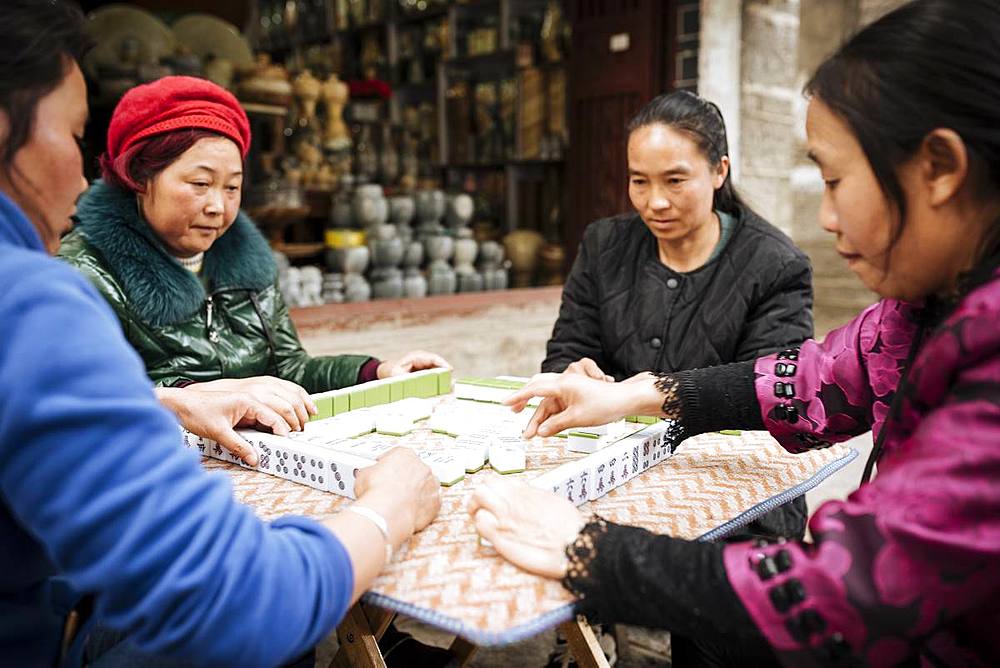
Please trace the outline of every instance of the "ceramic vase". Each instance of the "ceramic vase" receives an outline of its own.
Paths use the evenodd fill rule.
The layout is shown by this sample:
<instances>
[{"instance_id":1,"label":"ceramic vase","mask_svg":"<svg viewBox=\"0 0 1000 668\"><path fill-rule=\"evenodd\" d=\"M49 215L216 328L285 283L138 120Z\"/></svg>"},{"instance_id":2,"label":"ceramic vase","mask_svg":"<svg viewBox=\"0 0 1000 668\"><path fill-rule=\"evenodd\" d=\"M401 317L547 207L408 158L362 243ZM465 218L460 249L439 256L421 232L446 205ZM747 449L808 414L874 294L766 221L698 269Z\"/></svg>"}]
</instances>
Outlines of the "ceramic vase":
<instances>
[{"instance_id":1,"label":"ceramic vase","mask_svg":"<svg viewBox=\"0 0 1000 668\"><path fill-rule=\"evenodd\" d=\"M363 229L368 229L386 223L389 213L388 202L385 198L381 186L377 184L364 184L356 187L352 201L352 213L356 224Z\"/></svg>"}]
</instances>

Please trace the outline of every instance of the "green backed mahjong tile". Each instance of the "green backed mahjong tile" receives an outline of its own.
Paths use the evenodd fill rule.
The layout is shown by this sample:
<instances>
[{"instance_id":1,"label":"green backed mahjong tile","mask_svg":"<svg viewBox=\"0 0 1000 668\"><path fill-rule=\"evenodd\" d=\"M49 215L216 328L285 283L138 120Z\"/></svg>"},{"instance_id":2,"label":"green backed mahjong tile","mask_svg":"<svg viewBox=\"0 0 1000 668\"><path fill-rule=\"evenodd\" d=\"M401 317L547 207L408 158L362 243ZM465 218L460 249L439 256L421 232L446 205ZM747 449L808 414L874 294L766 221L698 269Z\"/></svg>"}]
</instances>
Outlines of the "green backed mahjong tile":
<instances>
[{"instance_id":1,"label":"green backed mahjong tile","mask_svg":"<svg viewBox=\"0 0 1000 668\"><path fill-rule=\"evenodd\" d=\"M358 390L353 390L348 393L349 405L349 410L357 410L365 407L365 389L360 389Z\"/></svg>"},{"instance_id":2,"label":"green backed mahjong tile","mask_svg":"<svg viewBox=\"0 0 1000 668\"><path fill-rule=\"evenodd\" d=\"M492 379L488 386L497 389L502 389L514 391L524 386L525 382L497 378L496 379Z\"/></svg>"},{"instance_id":3,"label":"green backed mahjong tile","mask_svg":"<svg viewBox=\"0 0 1000 668\"><path fill-rule=\"evenodd\" d=\"M367 407L381 406L390 402L390 389L388 384L381 384L364 390L364 405Z\"/></svg>"},{"instance_id":4,"label":"green backed mahjong tile","mask_svg":"<svg viewBox=\"0 0 1000 668\"><path fill-rule=\"evenodd\" d=\"M402 382L404 398L411 398L418 397L419 385L419 378L406 377Z\"/></svg>"},{"instance_id":5,"label":"green backed mahjong tile","mask_svg":"<svg viewBox=\"0 0 1000 668\"><path fill-rule=\"evenodd\" d=\"M463 471L462 475L450 481L440 481L440 485L445 487L449 487L454 485L461 481L465 478L465 474Z\"/></svg>"},{"instance_id":6,"label":"green backed mahjong tile","mask_svg":"<svg viewBox=\"0 0 1000 668\"><path fill-rule=\"evenodd\" d=\"M314 402L318 410L317 414L310 417L310 420L318 420L328 418L334 416L333 397L327 397L318 399Z\"/></svg>"},{"instance_id":7,"label":"green backed mahjong tile","mask_svg":"<svg viewBox=\"0 0 1000 668\"><path fill-rule=\"evenodd\" d=\"M638 416L627 416L623 419L627 422L632 423L637 423L638 421Z\"/></svg>"},{"instance_id":8,"label":"green backed mahjong tile","mask_svg":"<svg viewBox=\"0 0 1000 668\"><path fill-rule=\"evenodd\" d=\"M477 377L462 377L457 379L456 378L456 382L462 384L478 386L485 386L489 379Z\"/></svg>"},{"instance_id":9,"label":"green backed mahjong tile","mask_svg":"<svg viewBox=\"0 0 1000 668\"><path fill-rule=\"evenodd\" d=\"M492 470L497 473L501 475L508 475L518 473L522 473L526 471L526 468L519 468L507 470L502 470L495 467L491 465Z\"/></svg>"},{"instance_id":10,"label":"green backed mahjong tile","mask_svg":"<svg viewBox=\"0 0 1000 668\"><path fill-rule=\"evenodd\" d=\"M634 422L642 424L655 424L660 421L660 418L652 416L634 416Z\"/></svg>"},{"instance_id":11,"label":"green backed mahjong tile","mask_svg":"<svg viewBox=\"0 0 1000 668\"><path fill-rule=\"evenodd\" d=\"M351 410L349 396L347 393L345 393L332 396L333 402L333 414L338 415L349 412Z\"/></svg>"},{"instance_id":12,"label":"green backed mahjong tile","mask_svg":"<svg viewBox=\"0 0 1000 668\"><path fill-rule=\"evenodd\" d=\"M437 392L438 382L436 376L428 374L412 379L417 382L416 396L420 398L431 398L437 396Z\"/></svg>"},{"instance_id":13,"label":"green backed mahjong tile","mask_svg":"<svg viewBox=\"0 0 1000 668\"><path fill-rule=\"evenodd\" d=\"M455 380L455 382L467 385L486 387L496 389L504 389L515 390L524 386L524 382L497 378L467 377L463 377Z\"/></svg>"},{"instance_id":14,"label":"green backed mahjong tile","mask_svg":"<svg viewBox=\"0 0 1000 668\"><path fill-rule=\"evenodd\" d=\"M388 385L390 394L390 402L394 402L399 401L405 398L404 390L406 382L401 380L392 382Z\"/></svg>"},{"instance_id":15,"label":"green backed mahjong tile","mask_svg":"<svg viewBox=\"0 0 1000 668\"><path fill-rule=\"evenodd\" d=\"M437 395L443 395L451 393L452 389L452 371L445 369L436 374L437 386Z\"/></svg>"},{"instance_id":16,"label":"green backed mahjong tile","mask_svg":"<svg viewBox=\"0 0 1000 668\"><path fill-rule=\"evenodd\" d=\"M728 435L737 436L741 435L741 431L739 430L726 429L724 430L720 430L719 433L724 435Z\"/></svg>"},{"instance_id":17,"label":"green backed mahjong tile","mask_svg":"<svg viewBox=\"0 0 1000 668\"><path fill-rule=\"evenodd\" d=\"M583 431L577 431L569 431L568 434L569 436L585 438L592 439L599 439L600 435L594 433Z\"/></svg>"}]
</instances>

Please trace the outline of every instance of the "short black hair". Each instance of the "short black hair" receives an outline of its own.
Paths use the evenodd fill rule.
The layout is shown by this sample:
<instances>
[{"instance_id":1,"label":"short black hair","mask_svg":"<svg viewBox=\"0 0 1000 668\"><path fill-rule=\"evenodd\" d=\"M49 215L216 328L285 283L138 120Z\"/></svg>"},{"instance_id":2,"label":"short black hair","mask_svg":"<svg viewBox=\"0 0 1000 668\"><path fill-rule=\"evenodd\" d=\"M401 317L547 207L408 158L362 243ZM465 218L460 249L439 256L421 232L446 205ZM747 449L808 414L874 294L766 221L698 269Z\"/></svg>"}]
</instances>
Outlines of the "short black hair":
<instances>
[{"instance_id":1,"label":"short black hair","mask_svg":"<svg viewBox=\"0 0 1000 668\"><path fill-rule=\"evenodd\" d=\"M68 63L74 60L79 61L92 45L84 30L84 16L76 4L62 0L4 0L0 16L0 109L6 114L9 124L8 136L0 138L0 170L8 174L16 154L30 137L39 100L56 88L66 75Z\"/></svg>"},{"instance_id":2,"label":"short black hair","mask_svg":"<svg viewBox=\"0 0 1000 668\"><path fill-rule=\"evenodd\" d=\"M805 87L806 94L819 100L848 125L856 137L883 192L897 214L893 236L898 239L904 224L907 203L896 170L917 150L926 136L935 129L947 127L959 135L967 147L971 174L982 196L995 197L1000 184L1000 4L995 0L915 0L895 10L858 32L818 68ZM1000 252L1000 221L994 221L979 249L980 260Z\"/></svg>"}]
</instances>

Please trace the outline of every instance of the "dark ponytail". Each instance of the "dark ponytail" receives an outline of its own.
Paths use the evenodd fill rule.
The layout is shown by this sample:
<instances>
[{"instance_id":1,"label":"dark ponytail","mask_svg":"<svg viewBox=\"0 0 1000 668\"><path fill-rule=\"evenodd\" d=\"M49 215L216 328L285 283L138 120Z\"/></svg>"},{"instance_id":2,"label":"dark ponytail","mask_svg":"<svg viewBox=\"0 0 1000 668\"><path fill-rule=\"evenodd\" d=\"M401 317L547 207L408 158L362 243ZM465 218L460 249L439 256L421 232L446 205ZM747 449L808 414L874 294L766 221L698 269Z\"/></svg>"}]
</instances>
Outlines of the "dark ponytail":
<instances>
[{"instance_id":1,"label":"dark ponytail","mask_svg":"<svg viewBox=\"0 0 1000 668\"><path fill-rule=\"evenodd\" d=\"M927 135L937 128L949 128L963 138L969 157L969 173L977 198L996 198L1000 188L1000 3L994 0L915 0L888 14L859 32L819 67L805 88L806 94L816 98L847 123L857 139L883 192L899 216L894 234L898 240L906 215L905 197L896 170L912 156ZM995 257L1000 250L1000 221L994 221L981 242L979 258Z\"/></svg>"},{"instance_id":2,"label":"dark ponytail","mask_svg":"<svg viewBox=\"0 0 1000 668\"><path fill-rule=\"evenodd\" d=\"M658 96L645 105L630 121L627 126L628 137L637 129L650 125L662 124L686 133L693 139L701 152L714 169L718 166L722 157L728 155L728 144L724 120L718 107L713 103L687 91L678 91ZM715 190L713 201L714 209L735 215L741 207L747 207L732 184L731 169L721 187Z\"/></svg>"}]
</instances>

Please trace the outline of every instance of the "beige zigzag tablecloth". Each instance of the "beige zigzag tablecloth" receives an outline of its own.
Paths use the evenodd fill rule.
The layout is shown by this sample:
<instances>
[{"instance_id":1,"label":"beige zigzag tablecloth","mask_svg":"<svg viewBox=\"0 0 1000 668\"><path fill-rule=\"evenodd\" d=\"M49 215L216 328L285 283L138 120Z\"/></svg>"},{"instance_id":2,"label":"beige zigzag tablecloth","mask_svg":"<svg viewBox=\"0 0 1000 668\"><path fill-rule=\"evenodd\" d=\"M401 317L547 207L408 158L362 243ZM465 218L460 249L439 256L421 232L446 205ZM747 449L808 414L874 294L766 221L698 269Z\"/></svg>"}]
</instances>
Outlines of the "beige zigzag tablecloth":
<instances>
[{"instance_id":1,"label":"beige zigzag tablecloth","mask_svg":"<svg viewBox=\"0 0 1000 668\"><path fill-rule=\"evenodd\" d=\"M366 596L366 600L402 612L485 645L512 643L536 634L572 617L572 599L559 583L525 573L501 559L491 548L480 546L466 510L467 496L476 483L496 474L487 468L444 490L440 516L400 550ZM596 512L608 519L686 538L716 538L743 524L771 507L805 492L855 457L857 452L841 445L797 455L788 454L765 432L744 432L738 436L714 433L693 437L680 445L675 455L602 498L581 506L582 512ZM253 508L263 520L293 513L319 519L337 512L349 499L219 461L204 459L205 468L224 470L231 476L237 498ZM516 476L527 480L580 454L566 453L563 439L535 439L528 453L528 471ZM446 446L451 439L423 429L403 438L422 449ZM370 439L392 439L372 434Z\"/></svg>"}]
</instances>

